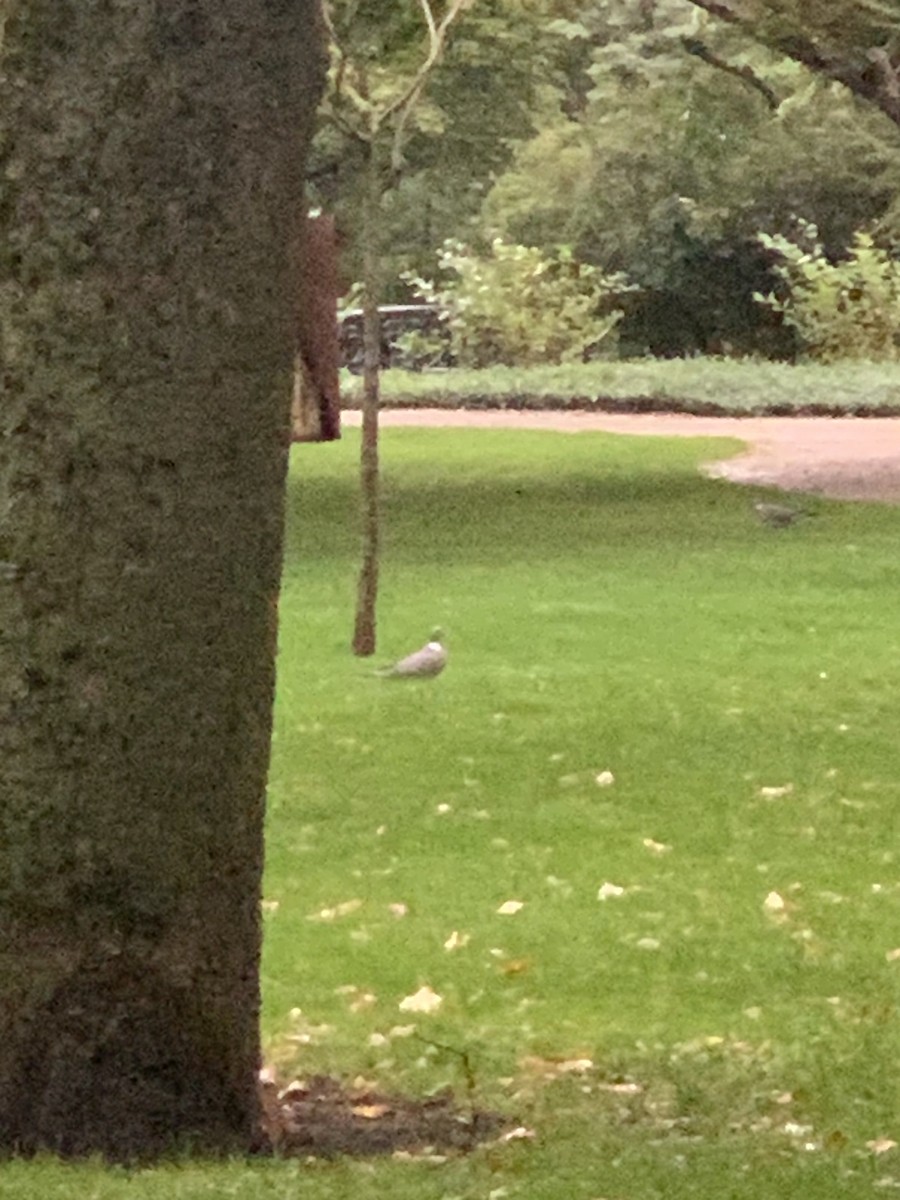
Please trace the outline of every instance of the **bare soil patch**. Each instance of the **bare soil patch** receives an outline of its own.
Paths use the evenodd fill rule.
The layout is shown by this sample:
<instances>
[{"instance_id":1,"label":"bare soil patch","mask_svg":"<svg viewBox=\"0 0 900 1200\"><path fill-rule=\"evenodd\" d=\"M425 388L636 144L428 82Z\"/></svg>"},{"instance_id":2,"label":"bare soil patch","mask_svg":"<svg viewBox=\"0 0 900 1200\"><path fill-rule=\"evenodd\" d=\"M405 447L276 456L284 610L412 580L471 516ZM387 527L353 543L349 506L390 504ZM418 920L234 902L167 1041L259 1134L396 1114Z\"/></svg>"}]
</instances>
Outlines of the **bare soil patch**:
<instances>
[{"instance_id":1,"label":"bare soil patch","mask_svg":"<svg viewBox=\"0 0 900 1200\"><path fill-rule=\"evenodd\" d=\"M705 465L706 473L738 483L777 487L787 491L812 493L841 499L900 503L900 418L804 417L701 417L679 414L622 414L571 412L475 411L430 409L384 410L381 418L385 425L545 430L563 432L601 431L637 435L739 438L749 445L744 454ZM349 410L342 415L347 425L359 425L360 413Z\"/></svg>"},{"instance_id":2,"label":"bare soil patch","mask_svg":"<svg viewBox=\"0 0 900 1200\"><path fill-rule=\"evenodd\" d=\"M347 1084L333 1077L319 1075L279 1088L273 1081L262 1082L260 1092L264 1116L263 1127L267 1144L278 1154L327 1158L339 1155L364 1156L390 1154L415 1157L465 1153L487 1141L494 1140L513 1124L507 1116L457 1104L449 1090L424 1099L385 1093L366 1081Z\"/></svg>"}]
</instances>

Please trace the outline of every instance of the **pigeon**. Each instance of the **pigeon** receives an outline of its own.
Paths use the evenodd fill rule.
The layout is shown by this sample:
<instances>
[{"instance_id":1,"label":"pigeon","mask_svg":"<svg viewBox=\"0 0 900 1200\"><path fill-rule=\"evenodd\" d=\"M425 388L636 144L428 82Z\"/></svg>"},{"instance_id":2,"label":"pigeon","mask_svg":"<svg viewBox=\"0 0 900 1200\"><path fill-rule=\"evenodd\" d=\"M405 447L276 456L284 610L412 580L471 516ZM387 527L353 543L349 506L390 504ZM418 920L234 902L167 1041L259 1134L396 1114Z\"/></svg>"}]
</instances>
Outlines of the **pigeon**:
<instances>
[{"instance_id":1,"label":"pigeon","mask_svg":"<svg viewBox=\"0 0 900 1200\"><path fill-rule=\"evenodd\" d=\"M763 502L757 502L753 506L761 521L773 527L788 527L808 514L800 510L776 504Z\"/></svg>"},{"instance_id":2,"label":"pigeon","mask_svg":"<svg viewBox=\"0 0 900 1200\"><path fill-rule=\"evenodd\" d=\"M417 651L401 659L392 665L376 672L378 676L397 678L431 678L437 676L445 667L448 657L447 651L442 642L441 630L435 629L426 645Z\"/></svg>"}]
</instances>

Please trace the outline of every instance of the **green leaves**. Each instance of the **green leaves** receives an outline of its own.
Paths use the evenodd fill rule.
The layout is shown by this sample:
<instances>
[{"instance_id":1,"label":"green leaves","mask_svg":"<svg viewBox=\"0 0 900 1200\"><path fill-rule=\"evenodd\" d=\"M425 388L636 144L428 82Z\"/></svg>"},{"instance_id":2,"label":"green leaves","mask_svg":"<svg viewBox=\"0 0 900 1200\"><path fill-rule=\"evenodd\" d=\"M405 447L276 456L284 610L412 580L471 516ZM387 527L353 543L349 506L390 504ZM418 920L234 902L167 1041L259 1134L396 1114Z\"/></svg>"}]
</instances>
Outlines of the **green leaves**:
<instances>
[{"instance_id":1,"label":"green leaves","mask_svg":"<svg viewBox=\"0 0 900 1200\"><path fill-rule=\"evenodd\" d=\"M604 274L596 268L577 261L568 246L549 256L537 248L509 244L495 237L488 254L480 255L458 242L446 241L439 257L440 269L447 279L441 284L413 276L406 277L426 299L438 306L446 316L453 351L460 365L477 367L499 363L525 365L574 361L603 344L606 349L623 312L614 303L623 292L632 290L623 274Z\"/></svg>"},{"instance_id":2,"label":"green leaves","mask_svg":"<svg viewBox=\"0 0 900 1200\"><path fill-rule=\"evenodd\" d=\"M846 257L834 263L828 256L813 223L797 219L794 237L760 233L756 240L775 257L774 271L782 286L775 293L755 294L754 299L778 314L800 334L806 357L824 362L855 359L877 362L900 362L900 263L888 250L878 247L870 234L858 230Z\"/></svg>"}]
</instances>

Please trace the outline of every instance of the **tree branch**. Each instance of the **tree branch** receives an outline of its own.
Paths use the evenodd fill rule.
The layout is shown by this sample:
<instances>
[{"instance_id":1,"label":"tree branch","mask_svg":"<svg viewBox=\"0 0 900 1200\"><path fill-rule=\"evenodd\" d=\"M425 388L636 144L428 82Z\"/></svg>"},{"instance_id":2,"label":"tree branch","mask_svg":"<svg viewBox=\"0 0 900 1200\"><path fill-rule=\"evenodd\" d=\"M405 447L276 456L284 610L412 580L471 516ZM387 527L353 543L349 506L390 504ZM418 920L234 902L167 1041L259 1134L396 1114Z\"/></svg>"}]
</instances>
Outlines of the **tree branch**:
<instances>
[{"instance_id":1,"label":"tree branch","mask_svg":"<svg viewBox=\"0 0 900 1200\"><path fill-rule=\"evenodd\" d=\"M739 67L716 54L699 39L683 36L680 41L687 52L713 67L737 78L761 94L769 107L774 111L780 107L781 100L771 87L747 65Z\"/></svg>"},{"instance_id":2,"label":"tree branch","mask_svg":"<svg viewBox=\"0 0 900 1200\"><path fill-rule=\"evenodd\" d=\"M428 28L430 38L432 42L437 35L437 31L432 10L430 6L429 0L419 0Z\"/></svg>"},{"instance_id":3,"label":"tree branch","mask_svg":"<svg viewBox=\"0 0 900 1200\"><path fill-rule=\"evenodd\" d=\"M321 13L331 48L336 59L335 75L331 89L337 106L344 98L348 99L356 111L368 116L372 106L361 92L351 85L346 78L347 69L350 64L350 57L343 48L333 21L328 0L322 0ZM365 140L358 130L353 129L351 125L338 116L334 107L331 114L334 123L343 131L360 140Z\"/></svg>"},{"instance_id":4,"label":"tree branch","mask_svg":"<svg viewBox=\"0 0 900 1200\"><path fill-rule=\"evenodd\" d=\"M440 58L449 29L462 10L471 6L474 0L453 0L439 25L435 23L429 0L419 0L429 29L429 50L413 79L405 91L382 110L382 120L388 119L398 111L411 107L423 88L429 74Z\"/></svg>"},{"instance_id":5,"label":"tree branch","mask_svg":"<svg viewBox=\"0 0 900 1200\"><path fill-rule=\"evenodd\" d=\"M450 28L462 10L471 6L474 0L453 0L438 26L435 22L429 0L419 0L429 31L429 51L406 92L384 111L383 119L387 119L395 113L399 113L394 135L391 153L391 165L394 172L399 173L403 166L402 146L406 125L413 109L425 86L428 76L439 60Z\"/></svg>"},{"instance_id":6,"label":"tree branch","mask_svg":"<svg viewBox=\"0 0 900 1200\"><path fill-rule=\"evenodd\" d=\"M856 95L878 107L892 121L900 127L900 65L893 62L886 52L876 49L865 51L863 62L840 58L822 50L812 38L797 32L779 32L770 28L761 30L757 21L720 0L690 0L695 6L724 21L741 29L756 41L806 67L811 71L843 85Z\"/></svg>"},{"instance_id":7,"label":"tree branch","mask_svg":"<svg viewBox=\"0 0 900 1200\"><path fill-rule=\"evenodd\" d=\"M353 64L350 56L341 45L328 0L322 0L322 15L335 63L329 118L345 134L365 144L373 144L383 125L393 117L397 117L392 143L391 164L396 173L402 168L402 145L408 120L427 83L428 77L442 55L450 28L462 12L474 4L476 0L452 0L440 22L436 21L430 0L418 0L428 30L428 50L421 64L404 90L382 108L376 108L369 99L367 82L362 79L358 88L349 82L347 74ZM365 120L366 130L359 129L339 111L344 101L348 102L354 111Z\"/></svg>"}]
</instances>

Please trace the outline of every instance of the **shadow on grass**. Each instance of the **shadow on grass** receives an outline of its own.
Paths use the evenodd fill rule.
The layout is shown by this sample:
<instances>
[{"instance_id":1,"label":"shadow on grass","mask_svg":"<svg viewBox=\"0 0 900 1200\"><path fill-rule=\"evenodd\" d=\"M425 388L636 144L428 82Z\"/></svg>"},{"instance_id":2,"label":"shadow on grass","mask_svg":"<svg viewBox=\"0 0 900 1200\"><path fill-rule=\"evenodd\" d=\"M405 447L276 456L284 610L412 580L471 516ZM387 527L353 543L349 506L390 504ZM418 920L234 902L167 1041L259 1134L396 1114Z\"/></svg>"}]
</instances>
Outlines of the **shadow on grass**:
<instances>
[{"instance_id":1,"label":"shadow on grass","mask_svg":"<svg viewBox=\"0 0 900 1200\"><path fill-rule=\"evenodd\" d=\"M690 445L672 440L650 446L640 439L593 435L515 434L473 431L390 430L382 478L382 508L385 552L396 561L432 561L456 554L465 538L465 560L477 565L509 559L569 557L579 544L610 545L638 541L653 545L676 536L693 543L715 524L709 517L720 509L732 512L744 501L730 486L700 476L699 463L725 454L739 443L698 439ZM287 559L357 556L358 492L355 457L356 435L354 431L337 456L305 459L304 472L294 471L289 480L290 537ZM544 439L547 455L535 460L533 437ZM748 513L752 494L745 496Z\"/></svg>"}]
</instances>

